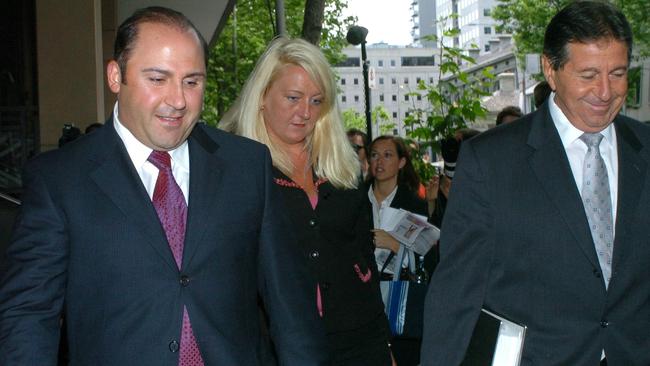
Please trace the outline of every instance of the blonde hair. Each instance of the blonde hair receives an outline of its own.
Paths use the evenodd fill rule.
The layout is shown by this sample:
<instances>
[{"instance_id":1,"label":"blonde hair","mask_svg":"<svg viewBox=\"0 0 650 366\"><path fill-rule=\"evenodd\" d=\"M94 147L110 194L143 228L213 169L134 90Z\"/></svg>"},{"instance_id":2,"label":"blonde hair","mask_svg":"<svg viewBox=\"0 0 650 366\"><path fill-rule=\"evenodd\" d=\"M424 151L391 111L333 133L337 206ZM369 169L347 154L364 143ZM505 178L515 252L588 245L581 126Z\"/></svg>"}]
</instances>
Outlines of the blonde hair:
<instances>
[{"instance_id":1,"label":"blonde hair","mask_svg":"<svg viewBox=\"0 0 650 366\"><path fill-rule=\"evenodd\" d=\"M358 156L352 148L345 133L341 116L337 101L337 93L334 75L322 52L315 46L301 39L291 39L280 37L273 40L258 61L234 107L233 113L220 122L220 128L255 140L267 145L271 153L274 166L288 176L292 176L294 165L286 151L274 142L267 132L261 108L265 94L271 85L275 81L280 70L287 65L295 65L303 68L320 89L324 97L322 103L322 112L311 135L307 137L306 148L309 153L309 161L317 177L326 178L337 188L356 188L360 171Z\"/></svg>"}]
</instances>

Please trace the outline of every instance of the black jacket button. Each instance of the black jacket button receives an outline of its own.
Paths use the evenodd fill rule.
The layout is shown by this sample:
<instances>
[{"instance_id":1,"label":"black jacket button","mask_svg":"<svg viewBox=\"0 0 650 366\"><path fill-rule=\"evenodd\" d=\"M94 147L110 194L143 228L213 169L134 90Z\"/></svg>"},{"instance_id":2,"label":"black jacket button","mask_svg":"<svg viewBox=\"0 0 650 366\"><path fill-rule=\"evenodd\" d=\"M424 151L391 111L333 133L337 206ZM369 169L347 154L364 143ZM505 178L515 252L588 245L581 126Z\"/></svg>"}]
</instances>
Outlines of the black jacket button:
<instances>
[{"instance_id":1,"label":"black jacket button","mask_svg":"<svg viewBox=\"0 0 650 366\"><path fill-rule=\"evenodd\" d=\"M603 320L600 322L600 326L603 328L609 327L608 326L609 324L607 320Z\"/></svg>"},{"instance_id":2,"label":"black jacket button","mask_svg":"<svg viewBox=\"0 0 650 366\"><path fill-rule=\"evenodd\" d=\"M593 270L593 274L594 274L596 278L601 278L602 276L601 272L597 269L595 269Z\"/></svg>"},{"instance_id":3,"label":"black jacket button","mask_svg":"<svg viewBox=\"0 0 650 366\"><path fill-rule=\"evenodd\" d=\"M328 290L330 287L330 283L328 282L323 282L320 286L322 290Z\"/></svg>"},{"instance_id":4,"label":"black jacket button","mask_svg":"<svg viewBox=\"0 0 650 366\"><path fill-rule=\"evenodd\" d=\"M185 287L189 285L190 279L187 275L182 275L180 278L179 283L180 281L181 286Z\"/></svg>"},{"instance_id":5,"label":"black jacket button","mask_svg":"<svg viewBox=\"0 0 650 366\"><path fill-rule=\"evenodd\" d=\"M314 227L318 225L316 224L318 224L316 219L313 218L309 220L309 226L313 228Z\"/></svg>"},{"instance_id":6,"label":"black jacket button","mask_svg":"<svg viewBox=\"0 0 650 366\"><path fill-rule=\"evenodd\" d=\"M179 343L175 340L174 340L169 343L169 350L173 353L174 353L178 352L179 348Z\"/></svg>"},{"instance_id":7,"label":"black jacket button","mask_svg":"<svg viewBox=\"0 0 650 366\"><path fill-rule=\"evenodd\" d=\"M318 259L319 255L320 255L319 251L315 250L314 250L310 252L309 255L311 259Z\"/></svg>"}]
</instances>

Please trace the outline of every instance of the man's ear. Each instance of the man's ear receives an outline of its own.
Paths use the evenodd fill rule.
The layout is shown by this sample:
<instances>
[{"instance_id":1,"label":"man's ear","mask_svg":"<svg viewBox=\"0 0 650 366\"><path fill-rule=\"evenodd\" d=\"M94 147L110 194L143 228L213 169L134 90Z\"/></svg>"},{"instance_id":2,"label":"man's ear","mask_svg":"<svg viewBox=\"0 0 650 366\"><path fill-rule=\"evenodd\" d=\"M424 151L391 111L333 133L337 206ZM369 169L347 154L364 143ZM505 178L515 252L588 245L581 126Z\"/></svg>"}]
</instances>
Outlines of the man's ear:
<instances>
[{"instance_id":1,"label":"man's ear","mask_svg":"<svg viewBox=\"0 0 650 366\"><path fill-rule=\"evenodd\" d=\"M107 66L107 79L108 85L110 89L113 93L119 93L122 79L121 71L116 61L110 60Z\"/></svg>"},{"instance_id":2,"label":"man's ear","mask_svg":"<svg viewBox=\"0 0 650 366\"><path fill-rule=\"evenodd\" d=\"M554 79L556 71L553 68L550 61L546 55L542 55L542 62L543 72L546 80L553 91L555 91L556 90L555 79Z\"/></svg>"}]
</instances>

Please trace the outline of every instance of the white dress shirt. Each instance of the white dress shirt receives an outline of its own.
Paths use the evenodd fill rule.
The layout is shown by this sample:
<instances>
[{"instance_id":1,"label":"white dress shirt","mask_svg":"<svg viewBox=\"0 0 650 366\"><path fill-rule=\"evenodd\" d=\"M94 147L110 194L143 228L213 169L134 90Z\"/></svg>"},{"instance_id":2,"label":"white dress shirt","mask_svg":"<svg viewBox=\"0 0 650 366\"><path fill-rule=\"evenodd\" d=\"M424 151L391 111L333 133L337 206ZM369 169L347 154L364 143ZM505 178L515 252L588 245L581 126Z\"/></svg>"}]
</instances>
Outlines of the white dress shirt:
<instances>
[{"instance_id":1,"label":"white dress shirt","mask_svg":"<svg viewBox=\"0 0 650 366\"><path fill-rule=\"evenodd\" d=\"M584 161L587 150L587 145L579 138L584 132L576 128L567 118L554 101L555 93L552 93L549 99L550 114L564 146L578 190L582 196L583 169ZM612 204L612 222L616 223L618 182L618 161L616 132L613 124L609 124L605 129L600 132L604 137L600 142L599 149L607 170Z\"/></svg>"},{"instance_id":2,"label":"white dress shirt","mask_svg":"<svg viewBox=\"0 0 650 366\"><path fill-rule=\"evenodd\" d=\"M142 143L120 122L118 112L118 104L116 103L114 107L114 126L117 133L123 142L130 158L151 200L153 196L155 186L159 171L160 170L147 160L153 150ZM187 141L184 141L180 146L169 152L171 159L172 173L184 196L186 203L189 204L189 153Z\"/></svg>"},{"instance_id":3,"label":"white dress shirt","mask_svg":"<svg viewBox=\"0 0 650 366\"><path fill-rule=\"evenodd\" d=\"M381 228L381 214L384 209L390 206L396 194L398 187L396 186L392 192L380 203L377 201L373 191L373 187L370 185L368 192L368 196L371 203L373 216L373 227L377 229ZM380 271L390 254L392 250L381 248L375 247L375 257L379 272ZM384 273L393 274L393 270L395 258L394 256L384 270ZM408 256L405 256L402 263L402 267L405 268L408 266Z\"/></svg>"}]
</instances>

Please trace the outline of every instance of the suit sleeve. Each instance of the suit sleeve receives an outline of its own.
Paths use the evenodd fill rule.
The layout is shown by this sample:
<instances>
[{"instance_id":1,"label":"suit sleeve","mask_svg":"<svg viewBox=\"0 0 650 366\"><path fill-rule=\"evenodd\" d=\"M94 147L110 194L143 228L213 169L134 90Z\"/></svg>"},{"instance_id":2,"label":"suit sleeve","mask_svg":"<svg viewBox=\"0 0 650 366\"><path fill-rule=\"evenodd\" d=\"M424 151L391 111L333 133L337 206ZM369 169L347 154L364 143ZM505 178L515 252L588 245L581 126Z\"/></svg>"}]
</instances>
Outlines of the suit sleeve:
<instances>
[{"instance_id":1,"label":"suit sleeve","mask_svg":"<svg viewBox=\"0 0 650 366\"><path fill-rule=\"evenodd\" d=\"M63 214L56 206L51 196L50 188L38 173L38 165L30 164L25 170L23 178L25 188L22 205L7 252L6 272L2 274L2 282L0 286L0 365L33 365L57 365L57 359L61 317L65 289L68 249L68 242Z\"/></svg>"},{"instance_id":2,"label":"suit sleeve","mask_svg":"<svg viewBox=\"0 0 650 366\"><path fill-rule=\"evenodd\" d=\"M440 261L433 275L425 302L424 330L421 354L422 365L459 365L463 359L482 306L489 277L489 270L492 259L494 240L491 235L492 216L490 208L489 180L471 141L467 141L462 147L441 231L440 252Z\"/></svg>"},{"instance_id":3,"label":"suit sleeve","mask_svg":"<svg viewBox=\"0 0 650 366\"><path fill-rule=\"evenodd\" d=\"M272 179L270 154L265 150L264 182L263 186L265 200L262 226L260 235L259 266L259 275L260 291L269 317L271 334L280 365L328 365L328 359L324 328L321 321L318 317L316 303L316 281L308 270L306 262L296 240L293 236L287 216L284 212L280 194Z\"/></svg>"}]
</instances>

